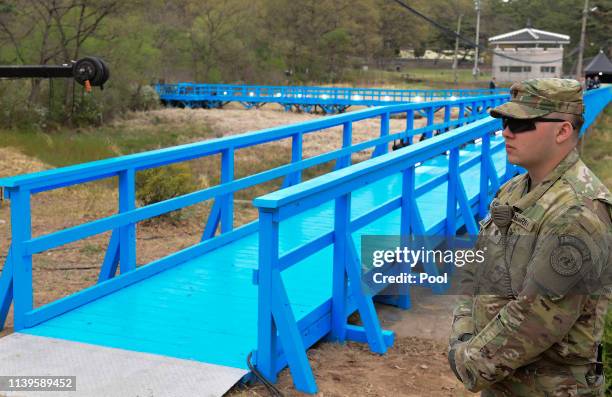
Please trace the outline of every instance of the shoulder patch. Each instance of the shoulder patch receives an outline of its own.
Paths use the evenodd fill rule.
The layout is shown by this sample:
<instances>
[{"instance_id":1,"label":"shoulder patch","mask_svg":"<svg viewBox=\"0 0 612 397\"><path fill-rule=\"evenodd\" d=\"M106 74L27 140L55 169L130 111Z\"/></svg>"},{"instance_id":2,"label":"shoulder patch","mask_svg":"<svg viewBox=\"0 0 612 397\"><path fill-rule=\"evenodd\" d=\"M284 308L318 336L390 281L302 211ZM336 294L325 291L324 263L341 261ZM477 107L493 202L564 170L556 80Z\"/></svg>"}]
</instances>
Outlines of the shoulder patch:
<instances>
[{"instance_id":1,"label":"shoulder patch","mask_svg":"<svg viewBox=\"0 0 612 397\"><path fill-rule=\"evenodd\" d=\"M550 260L551 267L559 275L568 277L576 274L581 270L584 260L589 258L584 258L584 254L588 255L585 244L577 238L572 236L561 236L558 248L551 253Z\"/></svg>"}]
</instances>

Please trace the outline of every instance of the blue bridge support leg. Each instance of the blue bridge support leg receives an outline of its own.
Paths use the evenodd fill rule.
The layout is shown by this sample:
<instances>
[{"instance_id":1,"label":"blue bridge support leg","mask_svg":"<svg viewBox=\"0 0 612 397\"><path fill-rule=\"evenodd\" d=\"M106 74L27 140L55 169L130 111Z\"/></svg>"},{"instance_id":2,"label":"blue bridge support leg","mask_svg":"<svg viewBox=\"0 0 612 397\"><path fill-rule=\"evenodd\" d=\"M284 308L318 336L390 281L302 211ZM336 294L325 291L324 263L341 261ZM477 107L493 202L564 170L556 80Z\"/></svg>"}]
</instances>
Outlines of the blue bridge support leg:
<instances>
[{"instance_id":1,"label":"blue bridge support leg","mask_svg":"<svg viewBox=\"0 0 612 397\"><path fill-rule=\"evenodd\" d=\"M13 298L13 266L11 256L11 251L9 250L0 278L0 331L4 330L5 323Z\"/></svg>"}]
</instances>

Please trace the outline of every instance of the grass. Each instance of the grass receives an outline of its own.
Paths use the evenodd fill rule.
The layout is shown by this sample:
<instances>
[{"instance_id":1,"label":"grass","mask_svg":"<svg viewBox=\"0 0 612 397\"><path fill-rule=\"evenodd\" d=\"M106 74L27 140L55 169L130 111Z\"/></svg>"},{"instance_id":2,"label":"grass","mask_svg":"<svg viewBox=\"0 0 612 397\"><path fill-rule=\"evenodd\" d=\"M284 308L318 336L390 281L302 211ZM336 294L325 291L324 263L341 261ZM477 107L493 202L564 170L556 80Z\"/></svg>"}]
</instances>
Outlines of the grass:
<instances>
[{"instance_id":1,"label":"grass","mask_svg":"<svg viewBox=\"0 0 612 397\"><path fill-rule=\"evenodd\" d=\"M15 147L28 156L35 157L48 164L57 167L97 160L133 153L172 146L188 141L197 135L191 125L179 130L163 126L147 126L139 128L130 128L106 126L96 129L74 130L66 130L50 133L31 131L22 131L8 130L0 131L0 147ZM209 127L204 126L200 131L203 137L212 137Z\"/></svg>"},{"instance_id":2,"label":"grass","mask_svg":"<svg viewBox=\"0 0 612 397\"><path fill-rule=\"evenodd\" d=\"M589 131L584 140L581 152L583 160L586 164L600 179L605 184L608 189L612 190L612 166L610 166L612 158L612 106L609 105L600 117L593 128ZM607 395L612 395L612 311L608 310L605 322L603 345L604 343L604 367L606 376L607 388Z\"/></svg>"},{"instance_id":3,"label":"grass","mask_svg":"<svg viewBox=\"0 0 612 397\"><path fill-rule=\"evenodd\" d=\"M452 69L418 68L405 68L398 72L373 69L365 70L351 70L346 72L345 79L356 86L379 86L383 85L390 86L394 88L413 89L476 88L488 88L488 84L491 77L490 73L484 73L476 80L473 78L471 69L458 69L457 74L457 84L454 83L454 73Z\"/></svg>"},{"instance_id":4,"label":"grass","mask_svg":"<svg viewBox=\"0 0 612 397\"><path fill-rule=\"evenodd\" d=\"M596 174L609 190L612 190L612 166L610 165L612 161L612 106L608 105L593 128L585 137L581 151L582 157L587 166Z\"/></svg>"},{"instance_id":5,"label":"grass","mask_svg":"<svg viewBox=\"0 0 612 397\"><path fill-rule=\"evenodd\" d=\"M589 130L582 144L581 157L586 164L600 179L605 184L608 189L612 190L612 167L610 163L612 159L612 106L609 105L600 117L593 128ZM607 390L608 395L612 395L612 311L608 310L605 322L603 345L604 343L604 367L606 376Z\"/></svg>"}]
</instances>

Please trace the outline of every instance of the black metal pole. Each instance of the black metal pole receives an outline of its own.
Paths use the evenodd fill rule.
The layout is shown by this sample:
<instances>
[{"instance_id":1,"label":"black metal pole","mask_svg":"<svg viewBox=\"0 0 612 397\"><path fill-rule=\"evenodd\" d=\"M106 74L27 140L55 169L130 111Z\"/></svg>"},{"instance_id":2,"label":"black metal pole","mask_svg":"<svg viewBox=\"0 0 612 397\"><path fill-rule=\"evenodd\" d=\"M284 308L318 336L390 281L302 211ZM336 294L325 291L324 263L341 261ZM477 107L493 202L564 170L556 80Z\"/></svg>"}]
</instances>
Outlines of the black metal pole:
<instances>
[{"instance_id":1,"label":"black metal pole","mask_svg":"<svg viewBox=\"0 0 612 397\"><path fill-rule=\"evenodd\" d=\"M56 66L46 65L14 65L12 66L0 66L0 78L73 78L73 65L67 65Z\"/></svg>"}]
</instances>

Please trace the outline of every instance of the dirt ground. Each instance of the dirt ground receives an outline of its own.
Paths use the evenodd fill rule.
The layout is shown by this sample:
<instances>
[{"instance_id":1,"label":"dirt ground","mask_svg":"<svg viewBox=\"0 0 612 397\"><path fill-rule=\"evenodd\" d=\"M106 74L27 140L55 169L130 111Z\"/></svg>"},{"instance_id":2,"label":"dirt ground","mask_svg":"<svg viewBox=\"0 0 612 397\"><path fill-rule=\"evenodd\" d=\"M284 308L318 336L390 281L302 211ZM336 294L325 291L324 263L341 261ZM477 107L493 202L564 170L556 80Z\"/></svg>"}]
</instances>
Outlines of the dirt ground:
<instances>
[{"instance_id":1,"label":"dirt ground","mask_svg":"<svg viewBox=\"0 0 612 397\"><path fill-rule=\"evenodd\" d=\"M379 314L383 327L396 330L396 342L385 356L370 353L366 345L351 342L344 346L321 342L309 351L309 357L315 373L321 396L462 396L461 388L448 367L445 354L452 302L449 297L423 297L413 298L414 308L406 312L389 306L379 305ZM36 255L33 260L34 298L36 307L95 284L109 238L107 233ZM40 235L110 215L117 211L117 198L113 184L96 182L36 195L32 198L32 228L34 236ZM306 114L288 113L271 108L247 110L231 108L227 109L203 110L169 109L133 114L126 119L117 121L116 127L128 129L132 126L141 126L147 123L204 124L211 126L216 136L223 136L314 119L321 116ZM137 230L138 265L142 265L198 242L203 229L202 219L210 209L206 204L193 209L184 220L172 223L139 224ZM38 171L49 167L36 159L28 157L11 148L0 148L0 177ZM341 129L335 128L328 134L307 134L304 141L304 156L308 157L341 146ZM0 208L0 266L2 266L10 243L10 213L6 201ZM378 136L380 125L378 121L368 120L356 123L353 131L354 143ZM263 396L268 394L260 384L246 388L236 386L228 395ZM279 387L287 396L300 395L292 387L290 375L286 369L279 378ZM237 217L246 220L253 217L254 211L247 202L235 204ZM391 132L405 129L405 119L391 119ZM11 333L13 321L11 314L1 336ZM353 157L357 161L366 158L369 153L365 152ZM414 122L418 126L425 124L423 119ZM288 148L291 142L287 139L283 144Z\"/></svg>"},{"instance_id":2,"label":"dirt ground","mask_svg":"<svg viewBox=\"0 0 612 397\"><path fill-rule=\"evenodd\" d=\"M420 289L412 292L413 307L409 310L403 310L390 306L377 304L377 311L383 328L395 331L396 337L394 345L383 356L370 352L366 344L349 342L345 345L325 342L320 342L308 351L309 360L312 366L319 391L317 395L327 397L354 397L358 396L379 397L387 396L426 397L475 396L466 391L450 370L446 356L446 349L450 328L452 307L454 303L454 297L446 296L432 296L429 292ZM228 397L269 396L268 392L263 385L258 385L246 387L238 385L228 393ZM277 387L286 396L309 396L295 390L289 370L285 369L280 375Z\"/></svg>"}]
</instances>

